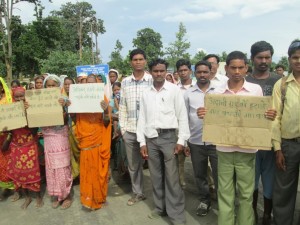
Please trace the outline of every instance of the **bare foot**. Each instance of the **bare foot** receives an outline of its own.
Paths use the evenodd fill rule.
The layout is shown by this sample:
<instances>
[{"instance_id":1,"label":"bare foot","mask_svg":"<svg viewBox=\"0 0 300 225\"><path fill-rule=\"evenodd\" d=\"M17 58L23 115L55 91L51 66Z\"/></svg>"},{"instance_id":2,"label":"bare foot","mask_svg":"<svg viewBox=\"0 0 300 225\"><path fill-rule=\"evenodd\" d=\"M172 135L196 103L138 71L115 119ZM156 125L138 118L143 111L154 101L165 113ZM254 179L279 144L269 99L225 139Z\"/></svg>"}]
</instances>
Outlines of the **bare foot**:
<instances>
[{"instance_id":1,"label":"bare foot","mask_svg":"<svg viewBox=\"0 0 300 225\"><path fill-rule=\"evenodd\" d=\"M55 209L59 207L60 203L58 200L54 200L52 203L52 208Z\"/></svg>"},{"instance_id":2,"label":"bare foot","mask_svg":"<svg viewBox=\"0 0 300 225\"><path fill-rule=\"evenodd\" d=\"M40 196L36 198L36 206L34 207L38 208L41 208L44 204L43 200Z\"/></svg>"},{"instance_id":3,"label":"bare foot","mask_svg":"<svg viewBox=\"0 0 300 225\"><path fill-rule=\"evenodd\" d=\"M11 199L11 202L14 202L19 200L21 196L19 192L15 191Z\"/></svg>"},{"instance_id":4,"label":"bare foot","mask_svg":"<svg viewBox=\"0 0 300 225\"><path fill-rule=\"evenodd\" d=\"M31 197L27 197L26 196L25 201L21 207L23 209L27 209L28 205L30 204L32 200Z\"/></svg>"}]
</instances>

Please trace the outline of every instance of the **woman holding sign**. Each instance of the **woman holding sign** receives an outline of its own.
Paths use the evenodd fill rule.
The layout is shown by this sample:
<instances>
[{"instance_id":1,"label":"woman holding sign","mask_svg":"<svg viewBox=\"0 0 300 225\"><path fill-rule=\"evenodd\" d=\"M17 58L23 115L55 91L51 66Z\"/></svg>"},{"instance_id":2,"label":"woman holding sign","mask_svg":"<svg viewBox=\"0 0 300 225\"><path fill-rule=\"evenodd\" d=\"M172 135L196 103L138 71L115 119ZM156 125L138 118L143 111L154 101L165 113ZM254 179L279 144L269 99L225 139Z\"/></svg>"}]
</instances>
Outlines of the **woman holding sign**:
<instances>
[{"instance_id":1,"label":"woman holding sign","mask_svg":"<svg viewBox=\"0 0 300 225\"><path fill-rule=\"evenodd\" d=\"M8 193L9 188L10 189L14 189L14 186L10 179L8 178L7 173L7 163L9 159L10 155L9 151L2 152L4 151L0 151L0 188L4 189L4 190L0 196L0 201L1 201L5 198ZM7 85L3 79L4 78L0 77L0 105L3 104L7 104L12 102L12 98L11 93ZM9 140L11 139L11 135L6 132L2 132L0 129L0 148L2 148L2 146L5 141L5 140Z\"/></svg>"},{"instance_id":2,"label":"woman holding sign","mask_svg":"<svg viewBox=\"0 0 300 225\"><path fill-rule=\"evenodd\" d=\"M76 133L79 145L81 151L80 156L80 196L82 205L86 208L93 210L100 209L106 200L108 185L108 180L110 156L111 132L111 125L110 118L111 110L108 104L108 101L105 95L105 100L100 103L104 113L76 113ZM94 74L87 77L87 83L97 83L97 78Z\"/></svg>"},{"instance_id":3,"label":"woman holding sign","mask_svg":"<svg viewBox=\"0 0 300 225\"><path fill-rule=\"evenodd\" d=\"M32 201L29 192L30 191L37 193L37 200L36 207L39 208L44 205L40 193L40 182L41 178L38 157L37 134L37 128L31 128L25 127L23 128L15 129L11 131L12 135L12 138L9 145L10 151L10 159L8 162L8 176L12 179L15 186L16 191L22 190L25 196L25 201L21 207L22 209L26 209L31 202ZM13 89L13 97L14 101L25 101L25 89L22 87L17 87Z\"/></svg>"},{"instance_id":4,"label":"woman holding sign","mask_svg":"<svg viewBox=\"0 0 300 225\"><path fill-rule=\"evenodd\" d=\"M61 204L61 209L66 209L70 207L72 203L72 200L70 194L73 179L72 178L72 174L70 162L70 146L68 138L68 126L65 122L65 125L59 126L43 127L42 131L44 138L45 157L46 173L47 188L49 195L53 196L52 208L58 208ZM55 75L48 75L44 81L44 88L51 88L60 87L60 78ZM66 104L63 98L59 98L59 102L62 106Z\"/></svg>"}]
</instances>

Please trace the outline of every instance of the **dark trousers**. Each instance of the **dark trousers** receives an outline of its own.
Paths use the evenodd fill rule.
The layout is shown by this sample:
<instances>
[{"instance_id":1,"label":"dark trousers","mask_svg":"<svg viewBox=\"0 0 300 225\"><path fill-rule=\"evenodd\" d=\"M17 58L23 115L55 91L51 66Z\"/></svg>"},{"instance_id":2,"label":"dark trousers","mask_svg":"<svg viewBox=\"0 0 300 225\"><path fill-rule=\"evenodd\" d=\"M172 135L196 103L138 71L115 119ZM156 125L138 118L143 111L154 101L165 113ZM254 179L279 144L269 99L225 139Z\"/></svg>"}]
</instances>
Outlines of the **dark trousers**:
<instances>
[{"instance_id":1,"label":"dark trousers","mask_svg":"<svg viewBox=\"0 0 300 225\"><path fill-rule=\"evenodd\" d=\"M210 204L211 198L210 200L210 195L208 181L207 173L208 167L208 161L209 159L212 169L212 173L216 190L217 190L218 186L218 181L217 168L218 162L216 150L216 146L214 145L197 145L190 143L188 143L191 153L191 159L193 167L195 179L196 184L199 191L200 201L206 203L206 204Z\"/></svg>"},{"instance_id":2,"label":"dark trousers","mask_svg":"<svg viewBox=\"0 0 300 225\"><path fill-rule=\"evenodd\" d=\"M273 193L273 207L274 221L276 225L292 225L294 216L296 198L297 194L298 182L299 173L300 157L300 143L284 139L283 138L281 149L284 156L285 157L286 171L279 170L276 166L275 175L275 179ZM297 224L299 224L299 220Z\"/></svg>"}]
</instances>

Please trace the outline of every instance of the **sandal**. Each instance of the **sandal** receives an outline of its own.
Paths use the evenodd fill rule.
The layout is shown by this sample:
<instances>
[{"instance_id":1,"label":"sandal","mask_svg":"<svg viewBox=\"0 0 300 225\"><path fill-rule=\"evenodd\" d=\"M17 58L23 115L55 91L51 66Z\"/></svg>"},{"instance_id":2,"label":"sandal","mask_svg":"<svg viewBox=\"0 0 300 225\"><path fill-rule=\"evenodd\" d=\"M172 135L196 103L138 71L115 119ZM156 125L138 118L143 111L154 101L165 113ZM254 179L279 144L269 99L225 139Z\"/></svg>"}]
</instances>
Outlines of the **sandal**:
<instances>
[{"instance_id":1,"label":"sandal","mask_svg":"<svg viewBox=\"0 0 300 225\"><path fill-rule=\"evenodd\" d=\"M62 204L61 207L62 210L68 209L72 204L72 200L70 199L65 199Z\"/></svg>"},{"instance_id":2,"label":"sandal","mask_svg":"<svg viewBox=\"0 0 300 225\"><path fill-rule=\"evenodd\" d=\"M135 205L134 204L144 200L147 198L143 195L135 195L129 199L127 203L128 207L129 206Z\"/></svg>"}]
</instances>

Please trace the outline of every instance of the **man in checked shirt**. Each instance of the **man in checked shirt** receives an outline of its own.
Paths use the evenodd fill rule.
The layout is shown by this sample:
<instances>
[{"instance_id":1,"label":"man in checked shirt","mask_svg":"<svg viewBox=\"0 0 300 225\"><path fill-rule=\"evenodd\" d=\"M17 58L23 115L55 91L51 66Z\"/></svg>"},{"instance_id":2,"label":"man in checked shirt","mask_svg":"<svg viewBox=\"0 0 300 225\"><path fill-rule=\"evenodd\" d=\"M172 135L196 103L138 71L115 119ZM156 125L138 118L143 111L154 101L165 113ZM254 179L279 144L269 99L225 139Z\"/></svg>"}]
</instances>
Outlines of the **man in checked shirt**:
<instances>
[{"instance_id":1,"label":"man in checked shirt","mask_svg":"<svg viewBox=\"0 0 300 225\"><path fill-rule=\"evenodd\" d=\"M121 90L121 95L119 107L119 120L121 131L125 145L128 162L128 168L131 180L133 196L128 200L127 205L131 206L140 201L145 200L145 197L143 193L143 166L144 160L140 154L140 147L137 141L136 131L140 105L140 101L143 91L146 87L151 86L152 82L152 76L145 72L145 67L147 62L145 52L140 49L133 49L130 54L130 63L133 70L133 73L122 81Z\"/></svg>"}]
</instances>

